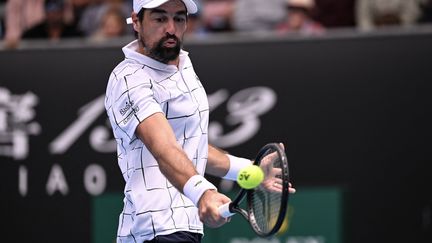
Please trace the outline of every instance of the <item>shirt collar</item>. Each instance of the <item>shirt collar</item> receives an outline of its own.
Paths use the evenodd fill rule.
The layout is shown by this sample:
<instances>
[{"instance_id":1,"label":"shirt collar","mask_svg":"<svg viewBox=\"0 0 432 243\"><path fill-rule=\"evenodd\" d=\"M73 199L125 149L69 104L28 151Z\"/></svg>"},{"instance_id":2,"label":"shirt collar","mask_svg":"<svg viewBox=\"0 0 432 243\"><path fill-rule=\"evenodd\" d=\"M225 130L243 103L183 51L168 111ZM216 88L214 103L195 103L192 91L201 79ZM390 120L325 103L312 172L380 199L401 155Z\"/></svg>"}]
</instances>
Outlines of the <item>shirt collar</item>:
<instances>
[{"instance_id":1,"label":"shirt collar","mask_svg":"<svg viewBox=\"0 0 432 243\"><path fill-rule=\"evenodd\" d=\"M126 58L135 60L136 61L147 66L151 67L151 68L169 72L176 71L178 70L176 66L174 65L168 65L160 62L140 53L137 51L139 47L138 40L134 40L122 48L122 50ZM179 55L180 59L179 67L183 67L185 60L188 56L188 52L181 50Z\"/></svg>"}]
</instances>

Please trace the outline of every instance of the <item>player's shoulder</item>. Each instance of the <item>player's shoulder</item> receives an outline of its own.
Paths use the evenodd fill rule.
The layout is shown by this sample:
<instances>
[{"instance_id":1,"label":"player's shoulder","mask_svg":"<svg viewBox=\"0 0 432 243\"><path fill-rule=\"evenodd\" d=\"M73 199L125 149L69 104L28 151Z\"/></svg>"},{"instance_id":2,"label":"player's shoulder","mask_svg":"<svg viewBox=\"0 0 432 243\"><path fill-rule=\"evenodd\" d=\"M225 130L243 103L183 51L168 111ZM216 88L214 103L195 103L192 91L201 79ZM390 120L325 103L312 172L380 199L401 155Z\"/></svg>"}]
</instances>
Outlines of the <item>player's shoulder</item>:
<instances>
[{"instance_id":1,"label":"player's shoulder","mask_svg":"<svg viewBox=\"0 0 432 243\"><path fill-rule=\"evenodd\" d=\"M129 61L130 60L126 59L118 64L112 71L109 78L106 91L106 95L111 97L115 97L119 96L124 92L132 87L136 87L141 85L145 85L151 88L151 78L146 69L144 65Z\"/></svg>"},{"instance_id":2,"label":"player's shoulder","mask_svg":"<svg viewBox=\"0 0 432 243\"><path fill-rule=\"evenodd\" d=\"M121 62L113 69L112 74L114 76L118 79L122 79L125 77L137 77L144 78L149 76L145 68L145 65L142 64L134 61L130 59L126 59Z\"/></svg>"}]
</instances>

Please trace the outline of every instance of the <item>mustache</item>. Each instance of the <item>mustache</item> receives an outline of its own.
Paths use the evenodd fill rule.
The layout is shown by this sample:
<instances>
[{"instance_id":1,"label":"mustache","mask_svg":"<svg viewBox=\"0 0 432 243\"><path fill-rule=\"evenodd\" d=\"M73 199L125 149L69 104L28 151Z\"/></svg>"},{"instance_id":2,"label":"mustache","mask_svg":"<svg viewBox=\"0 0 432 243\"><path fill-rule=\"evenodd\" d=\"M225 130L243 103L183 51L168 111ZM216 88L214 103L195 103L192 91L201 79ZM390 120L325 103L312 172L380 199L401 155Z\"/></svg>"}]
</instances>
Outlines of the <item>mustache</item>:
<instances>
[{"instance_id":1,"label":"mustache","mask_svg":"<svg viewBox=\"0 0 432 243\"><path fill-rule=\"evenodd\" d=\"M160 43L162 43L170 39L172 39L176 41L178 43L179 43L179 39L175 35L167 33L165 37L163 37L160 41Z\"/></svg>"},{"instance_id":2,"label":"mustache","mask_svg":"<svg viewBox=\"0 0 432 243\"><path fill-rule=\"evenodd\" d=\"M168 63L168 62L176 59L179 55L181 48L182 43L180 39L176 36L171 34L166 33L166 35L159 40L152 49L151 47L150 50L150 56L154 59L163 63ZM165 48L164 43L170 40L172 40L176 42L175 46L171 47L166 47Z\"/></svg>"}]
</instances>

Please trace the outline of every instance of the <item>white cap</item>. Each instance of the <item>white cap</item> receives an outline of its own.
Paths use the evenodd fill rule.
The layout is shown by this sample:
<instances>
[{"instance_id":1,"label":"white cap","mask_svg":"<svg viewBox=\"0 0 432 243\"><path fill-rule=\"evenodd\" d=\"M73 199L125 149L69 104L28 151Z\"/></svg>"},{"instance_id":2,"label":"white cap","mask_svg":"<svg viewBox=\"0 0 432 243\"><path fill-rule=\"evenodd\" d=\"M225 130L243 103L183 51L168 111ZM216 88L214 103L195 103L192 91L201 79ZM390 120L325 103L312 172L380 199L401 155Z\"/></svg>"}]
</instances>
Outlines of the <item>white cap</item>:
<instances>
[{"instance_id":1,"label":"white cap","mask_svg":"<svg viewBox=\"0 0 432 243\"><path fill-rule=\"evenodd\" d=\"M133 0L133 12L138 13L142 8L149 9L155 8L171 0ZM186 7L188 13L193 14L197 12L198 10L197 6L193 0L182 0ZM126 23L131 24L132 23L132 19L128 18Z\"/></svg>"}]
</instances>

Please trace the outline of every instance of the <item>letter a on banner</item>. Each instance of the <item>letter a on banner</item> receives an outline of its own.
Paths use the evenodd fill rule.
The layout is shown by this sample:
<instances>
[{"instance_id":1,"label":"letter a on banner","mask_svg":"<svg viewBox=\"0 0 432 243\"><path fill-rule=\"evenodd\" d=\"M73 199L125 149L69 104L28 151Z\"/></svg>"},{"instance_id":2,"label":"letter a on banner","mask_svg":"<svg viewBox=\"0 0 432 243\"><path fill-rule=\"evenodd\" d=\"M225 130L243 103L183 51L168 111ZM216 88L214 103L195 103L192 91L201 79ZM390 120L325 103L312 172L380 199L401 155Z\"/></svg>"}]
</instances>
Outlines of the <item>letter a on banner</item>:
<instances>
[{"instance_id":1,"label":"letter a on banner","mask_svg":"<svg viewBox=\"0 0 432 243\"><path fill-rule=\"evenodd\" d=\"M55 164L52 168L50 173L49 176L46 188L48 195L53 195L58 190L61 194L66 195L68 192L68 186L63 172L61 167L59 165Z\"/></svg>"}]
</instances>

